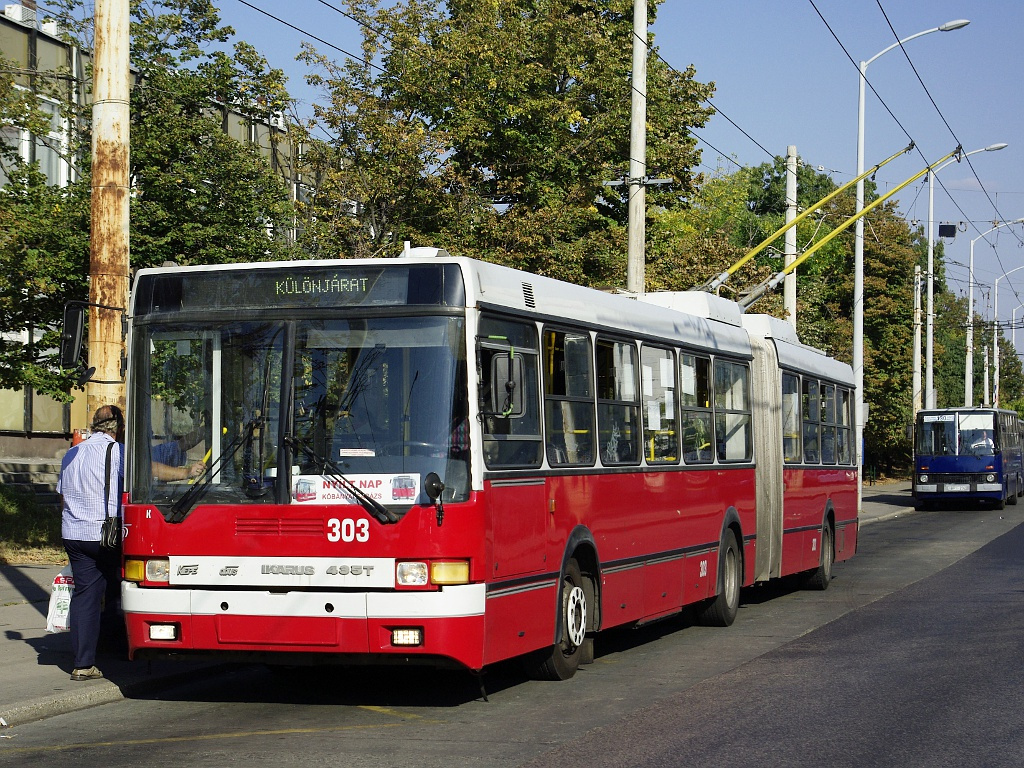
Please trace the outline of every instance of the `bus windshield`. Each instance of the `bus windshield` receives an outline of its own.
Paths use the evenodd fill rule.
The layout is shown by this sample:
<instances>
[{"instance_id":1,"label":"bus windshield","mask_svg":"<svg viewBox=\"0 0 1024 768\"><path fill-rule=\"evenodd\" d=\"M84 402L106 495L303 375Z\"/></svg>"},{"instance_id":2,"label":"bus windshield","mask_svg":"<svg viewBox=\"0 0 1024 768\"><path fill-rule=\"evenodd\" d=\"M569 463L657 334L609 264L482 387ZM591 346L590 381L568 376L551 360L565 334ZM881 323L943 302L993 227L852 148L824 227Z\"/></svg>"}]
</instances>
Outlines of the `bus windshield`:
<instances>
[{"instance_id":1,"label":"bus windshield","mask_svg":"<svg viewBox=\"0 0 1024 768\"><path fill-rule=\"evenodd\" d=\"M997 447L993 413L948 412L950 413L932 414L924 413L918 426L916 452L920 456L994 455Z\"/></svg>"},{"instance_id":2,"label":"bus windshield","mask_svg":"<svg viewBox=\"0 0 1024 768\"><path fill-rule=\"evenodd\" d=\"M152 324L140 325L133 344L135 359L131 494L133 501L171 506L189 492L188 510L197 504L359 503L345 487L351 482L377 502L392 508L427 502L422 479L435 471L445 484L444 501L468 499L468 393L466 375L464 318L447 316L390 317ZM202 461L203 473L190 479L187 470ZM283 490L275 480L286 475L292 479Z\"/></svg>"}]
</instances>

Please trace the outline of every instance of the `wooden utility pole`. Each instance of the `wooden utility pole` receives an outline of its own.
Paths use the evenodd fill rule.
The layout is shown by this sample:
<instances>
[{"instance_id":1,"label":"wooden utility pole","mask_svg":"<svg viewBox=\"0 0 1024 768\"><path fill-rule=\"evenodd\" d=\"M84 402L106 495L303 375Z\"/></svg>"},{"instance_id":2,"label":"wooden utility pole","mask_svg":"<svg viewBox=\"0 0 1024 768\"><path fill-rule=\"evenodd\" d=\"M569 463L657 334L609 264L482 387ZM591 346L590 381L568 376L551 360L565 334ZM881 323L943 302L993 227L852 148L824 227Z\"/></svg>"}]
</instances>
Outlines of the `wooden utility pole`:
<instances>
[{"instance_id":1,"label":"wooden utility pole","mask_svg":"<svg viewBox=\"0 0 1024 768\"><path fill-rule=\"evenodd\" d=\"M129 29L130 21L129 0L95 0L95 41L93 77L91 223L90 248L90 304L127 309L129 282L129 128L130 122ZM114 403L125 406L125 393L122 366L125 348L122 330L123 311L91 306L89 312L88 359L95 372L87 390L87 407L90 417L101 404Z\"/></svg>"}]
</instances>

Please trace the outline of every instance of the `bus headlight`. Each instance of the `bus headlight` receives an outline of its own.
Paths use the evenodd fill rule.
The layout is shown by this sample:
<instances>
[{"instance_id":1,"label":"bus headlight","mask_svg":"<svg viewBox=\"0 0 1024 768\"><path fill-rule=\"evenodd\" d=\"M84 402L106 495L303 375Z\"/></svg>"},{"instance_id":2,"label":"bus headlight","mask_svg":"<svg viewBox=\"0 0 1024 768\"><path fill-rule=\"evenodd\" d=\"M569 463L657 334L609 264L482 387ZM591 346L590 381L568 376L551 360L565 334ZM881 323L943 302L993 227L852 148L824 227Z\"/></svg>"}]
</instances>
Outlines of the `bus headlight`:
<instances>
[{"instance_id":1,"label":"bus headlight","mask_svg":"<svg viewBox=\"0 0 1024 768\"><path fill-rule=\"evenodd\" d=\"M399 562L396 567L396 583L400 586L425 586L428 581L428 570L426 562Z\"/></svg>"},{"instance_id":2,"label":"bus headlight","mask_svg":"<svg viewBox=\"0 0 1024 768\"><path fill-rule=\"evenodd\" d=\"M930 477L926 474L921 474L919 477L919 482L923 484L927 483Z\"/></svg>"},{"instance_id":3,"label":"bus headlight","mask_svg":"<svg viewBox=\"0 0 1024 768\"><path fill-rule=\"evenodd\" d=\"M164 558L149 559L145 560L128 558L125 562L125 580L133 582L146 582L168 583L170 568L168 559Z\"/></svg>"},{"instance_id":4,"label":"bus headlight","mask_svg":"<svg viewBox=\"0 0 1024 768\"><path fill-rule=\"evenodd\" d=\"M990 473L986 475L986 482L989 483L995 482L996 478L995 474Z\"/></svg>"},{"instance_id":5,"label":"bus headlight","mask_svg":"<svg viewBox=\"0 0 1024 768\"><path fill-rule=\"evenodd\" d=\"M407 587L423 587L429 584L439 586L465 584L469 583L469 560L450 560L448 561L416 561L400 562L396 564L396 585Z\"/></svg>"}]
</instances>

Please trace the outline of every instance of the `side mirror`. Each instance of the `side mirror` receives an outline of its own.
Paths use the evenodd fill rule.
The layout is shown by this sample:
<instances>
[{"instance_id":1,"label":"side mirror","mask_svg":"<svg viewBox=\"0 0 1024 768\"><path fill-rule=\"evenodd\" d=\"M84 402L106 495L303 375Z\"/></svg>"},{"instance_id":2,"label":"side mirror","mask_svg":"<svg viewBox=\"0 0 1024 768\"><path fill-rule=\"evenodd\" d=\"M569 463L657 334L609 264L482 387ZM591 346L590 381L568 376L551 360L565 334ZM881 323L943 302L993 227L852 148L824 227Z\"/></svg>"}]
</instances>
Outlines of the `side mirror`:
<instances>
[{"instance_id":1,"label":"side mirror","mask_svg":"<svg viewBox=\"0 0 1024 768\"><path fill-rule=\"evenodd\" d=\"M524 412L523 395L524 370L522 357L516 357L511 349L508 355L495 355L492 359L491 382L491 409L493 414L504 418L522 416Z\"/></svg>"},{"instance_id":2,"label":"side mirror","mask_svg":"<svg viewBox=\"0 0 1024 768\"><path fill-rule=\"evenodd\" d=\"M445 488L444 484L436 473L430 472L424 479L423 487L429 499L435 504L436 514L436 521L438 528L442 525L444 517L444 509L441 495Z\"/></svg>"},{"instance_id":3,"label":"side mirror","mask_svg":"<svg viewBox=\"0 0 1024 768\"><path fill-rule=\"evenodd\" d=\"M84 332L85 306L77 301L65 305L59 362L62 368L76 368L80 360Z\"/></svg>"},{"instance_id":4,"label":"side mirror","mask_svg":"<svg viewBox=\"0 0 1024 768\"><path fill-rule=\"evenodd\" d=\"M423 486L424 490L431 502L436 502L445 488L444 484L436 473L432 472L425 477Z\"/></svg>"}]
</instances>

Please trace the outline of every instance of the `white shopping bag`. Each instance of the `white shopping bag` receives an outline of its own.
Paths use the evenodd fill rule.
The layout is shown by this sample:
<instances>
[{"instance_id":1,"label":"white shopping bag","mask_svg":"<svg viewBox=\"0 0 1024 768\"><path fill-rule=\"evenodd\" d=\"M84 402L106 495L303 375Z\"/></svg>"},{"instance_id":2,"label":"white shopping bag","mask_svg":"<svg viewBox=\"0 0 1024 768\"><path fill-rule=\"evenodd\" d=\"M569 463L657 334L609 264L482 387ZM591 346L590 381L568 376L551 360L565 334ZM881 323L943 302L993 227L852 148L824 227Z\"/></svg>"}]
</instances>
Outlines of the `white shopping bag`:
<instances>
[{"instance_id":1,"label":"white shopping bag","mask_svg":"<svg viewBox=\"0 0 1024 768\"><path fill-rule=\"evenodd\" d=\"M66 566L54 577L47 616L47 632L54 633L68 631L69 627L68 621L71 598L74 587L74 582L71 565Z\"/></svg>"}]
</instances>

